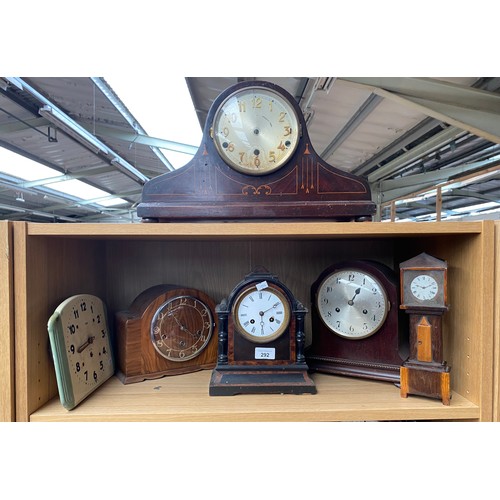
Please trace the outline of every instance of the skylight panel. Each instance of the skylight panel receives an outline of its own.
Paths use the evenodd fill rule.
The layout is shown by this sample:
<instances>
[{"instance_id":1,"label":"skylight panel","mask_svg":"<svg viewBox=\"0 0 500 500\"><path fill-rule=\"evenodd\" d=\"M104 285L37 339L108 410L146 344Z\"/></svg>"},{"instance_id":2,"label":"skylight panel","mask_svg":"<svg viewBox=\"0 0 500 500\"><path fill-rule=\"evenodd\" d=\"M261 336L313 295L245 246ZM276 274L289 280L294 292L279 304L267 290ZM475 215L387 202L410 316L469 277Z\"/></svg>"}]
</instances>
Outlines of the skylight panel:
<instances>
[{"instance_id":1,"label":"skylight panel","mask_svg":"<svg viewBox=\"0 0 500 500\"><path fill-rule=\"evenodd\" d=\"M56 170L36 162L23 156L0 147L0 171L12 176L28 182L33 182L47 180L47 183L40 183L40 185L81 199L85 202L92 200L93 203L106 207L124 204L126 201L120 198L115 197L108 192L91 186L83 181L75 179L54 182L50 182L50 179L55 179L64 175ZM20 184L20 188L25 187Z\"/></svg>"},{"instance_id":2,"label":"skylight panel","mask_svg":"<svg viewBox=\"0 0 500 500\"><path fill-rule=\"evenodd\" d=\"M46 178L55 177L61 175L61 173L51 168L45 166L21 155L10 151L7 149L0 147L0 171L12 176L28 181L34 181Z\"/></svg>"},{"instance_id":3,"label":"skylight panel","mask_svg":"<svg viewBox=\"0 0 500 500\"><path fill-rule=\"evenodd\" d=\"M126 203L126 201L120 198L115 198L107 192L92 186L86 183L76 179L60 182L47 184L44 186L81 199L85 201L90 202L104 206L112 206Z\"/></svg>"}]
</instances>

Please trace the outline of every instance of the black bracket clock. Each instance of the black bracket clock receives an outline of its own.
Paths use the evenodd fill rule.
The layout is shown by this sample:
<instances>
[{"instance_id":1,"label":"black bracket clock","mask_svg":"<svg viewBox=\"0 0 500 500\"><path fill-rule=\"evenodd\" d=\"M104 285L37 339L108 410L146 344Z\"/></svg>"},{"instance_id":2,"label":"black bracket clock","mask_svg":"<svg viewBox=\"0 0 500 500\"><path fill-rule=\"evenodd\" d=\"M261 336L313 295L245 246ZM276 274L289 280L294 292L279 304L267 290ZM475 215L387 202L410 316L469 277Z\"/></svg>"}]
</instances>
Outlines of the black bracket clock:
<instances>
[{"instance_id":1,"label":"black bracket clock","mask_svg":"<svg viewBox=\"0 0 500 500\"><path fill-rule=\"evenodd\" d=\"M307 310L292 294L286 286L266 270L261 268L246 276L244 280L237 284L227 299L223 300L216 308L218 319L218 353L216 366L212 373L208 392L212 396L259 393L286 393L291 394L316 393L315 384L309 376L304 353L305 342L304 321Z\"/></svg>"},{"instance_id":2,"label":"black bracket clock","mask_svg":"<svg viewBox=\"0 0 500 500\"><path fill-rule=\"evenodd\" d=\"M292 96L279 86L266 81L249 81L236 84L221 93L210 108L205 126L201 145L192 160L182 168L153 178L144 185L141 202L136 212L144 221L157 222L209 219L279 219L288 218L337 220L341 221L370 220L375 211L375 205L371 200L370 187L364 179L331 166L321 159L312 146L301 110Z\"/></svg>"}]
</instances>

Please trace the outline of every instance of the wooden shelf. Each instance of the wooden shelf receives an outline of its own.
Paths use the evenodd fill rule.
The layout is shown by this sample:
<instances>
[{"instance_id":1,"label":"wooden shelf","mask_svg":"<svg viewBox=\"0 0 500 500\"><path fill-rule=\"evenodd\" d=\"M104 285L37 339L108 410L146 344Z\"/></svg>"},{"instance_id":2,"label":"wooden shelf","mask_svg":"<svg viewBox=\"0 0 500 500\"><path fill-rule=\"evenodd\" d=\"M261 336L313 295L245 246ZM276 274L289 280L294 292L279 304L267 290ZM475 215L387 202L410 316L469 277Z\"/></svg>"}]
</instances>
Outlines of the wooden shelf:
<instances>
[{"instance_id":1,"label":"wooden shelf","mask_svg":"<svg viewBox=\"0 0 500 500\"><path fill-rule=\"evenodd\" d=\"M117 378L113 378L74 410L66 411L57 397L31 415L30 421L193 421L197 422L234 421L337 421L393 420L476 419L480 416L479 407L454 392L450 407L444 407L440 401L417 397L401 398L398 387L390 383L361 380L316 373L312 374L318 390L317 395L258 395L208 396L210 371L201 371L192 374L173 376L124 386Z\"/></svg>"},{"instance_id":2,"label":"wooden shelf","mask_svg":"<svg viewBox=\"0 0 500 500\"><path fill-rule=\"evenodd\" d=\"M266 420L270 421L359 420L471 420L489 421L494 419L494 400L500 392L494 378L494 364L498 368L498 343L494 343L494 335L498 336L498 326L494 327L494 285L492 276L495 263L494 221L422 223L377 223L281 222L126 224L45 224L13 222L15 324L16 419L21 421L62 420L193 420ZM261 265L278 276L310 311L310 287L321 271L333 263L349 258L369 258L384 263L397 271L399 263L423 251L448 261L451 309L444 317L444 356L451 368L452 404L447 408L440 401L417 397L401 398L398 389L388 383L314 374L319 394L298 396L284 395L208 397L208 371L123 386L119 380L113 378L73 411L67 412L59 402L54 370L48 346L47 320L62 300L77 293L90 293L104 298L111 318L118 312L127 309L134 298L148 287L162 283L190 286L204 291L218 304L246 274ZM312 340L310 315L306 315L306 344Z\"/></svg>"},{"instance_id":3,"label":"wooden shelf","mask_svg":"<svg viewBox=\"0 0 500 500\"><path fill-rule=\"evenodd\" d=\"M29 223L27 227L27 236L49 236L118 239L213 239L217 240L226 239L250 238L254 239L269 238L314 239L318 238L381 237L400 237L420 235L429 236L447 234L480 234L483 230L482 221L466 222L450 222L416 223L409 222L391 223L358 222L354 223L318 222L307 221L301 222L273 221L269 222L244 222L164 223L112 224L59 224Z\"/></svg>"}]
</instances>

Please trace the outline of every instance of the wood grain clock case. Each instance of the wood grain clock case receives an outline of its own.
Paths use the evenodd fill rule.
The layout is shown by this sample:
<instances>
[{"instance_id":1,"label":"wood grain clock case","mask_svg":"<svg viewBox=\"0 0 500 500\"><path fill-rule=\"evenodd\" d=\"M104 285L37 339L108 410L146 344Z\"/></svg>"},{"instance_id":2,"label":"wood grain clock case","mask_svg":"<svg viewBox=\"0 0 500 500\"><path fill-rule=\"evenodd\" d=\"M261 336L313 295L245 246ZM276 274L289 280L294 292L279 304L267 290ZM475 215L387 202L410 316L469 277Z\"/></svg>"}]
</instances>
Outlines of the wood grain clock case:
<instances>
[{"instance_id":1,"label":"wood grain clock case","mask_svg":"<svg viewBox=\"0 0 500 500\"><path fill-rule=\"evenodd\" d=\"M209 110L200 147L190 162L180 168L153 178L144 185L141 202L137 209L137 215L147 222L162 222L178 220L225 219L229 220L290 218L313 219L319 218L342 221L359 220L370 220L375 211L369 184L362 178L329 165L314 151L302 112L294 98L286 91L273 83L264 81L246 81L228 88L219 95Z\"/></svg>"},{"instance_id":2,"label":"wood grain clock case","mask_svg":"<svg viewBox=\"0 0 500 500\"><path fill-rule=\"evenodd\" d=\"M138 295L127 310L116 313L117 377L125 384L158 378L168 375L177 375L207 369L211 369L215 366L217 354L217 319L215 315L215 304L212 298L200 290L173 285L158 285L147 289Z\"/></svg>"}]
</instances>

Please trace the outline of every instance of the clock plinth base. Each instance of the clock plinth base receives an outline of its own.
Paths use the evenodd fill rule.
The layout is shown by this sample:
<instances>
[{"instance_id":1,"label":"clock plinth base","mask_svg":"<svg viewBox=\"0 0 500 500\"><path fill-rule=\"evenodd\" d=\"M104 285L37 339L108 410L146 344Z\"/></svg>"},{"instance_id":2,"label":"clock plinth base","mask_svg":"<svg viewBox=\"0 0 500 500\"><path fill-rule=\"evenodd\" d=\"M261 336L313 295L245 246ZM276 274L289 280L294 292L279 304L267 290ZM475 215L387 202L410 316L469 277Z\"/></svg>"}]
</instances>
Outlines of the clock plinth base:
<instances>
[{"instance_id":1,"label":"clock plinth base","mask_svg":"<svg viewBox=\"0 0 500 500\"><path fill-rule=\"evenodd\" d=\"M307 363L311 371L315 371L337 375L358 377L391 382L399 384L400 380L400 371L401 365L392 365L380 363L341 359L310 355L306 352Z\"/></svg>"},{"instance_id":2,"label":"clock plinth base","mask_svg":"<svg viewBox=\"0 0 500 500\"><path fill-rule=\"evenodd\" d=\"M134 373L130 371L124 372L117 369L116 376L124 385L141 382L147 380L154 380L168 376L180 375L194 372L202 370L207 370L215 368L215 362L210 362L210 363L194 365L190 364L186 366L181 366L177 369L175 368L146 373Z\"/></svg>"},{"instance_id":3,"label":"clock plinth base","mask_svg":"<svg viewBox=\"0 0 500 500\"><path fill-rule=\"evenodd\" d=\"M261 366L258 371L254 370L250 366L246 367L244 366L238 367L233 366L226 368L219 367L213 370L209 387L209 396L228 396L240 394L260 394L264 393L273 394L315 394L317 391L314 382L310 377L307 371L307 367L289 367L285 369L276 368L263 369Z\"/></svg>"},{"instance_id":4,"label":"clock plinth base","mask_svg":"<svg viewBox=\"0 0 500 500\"><path fill-rule=\"evenodd\" d=\"M450 367L445 364L440 365L433 363L423 364L425 363L415 363L410 361L401 367L400 377L401 381L401 387L400 391L401 397L405 398L410 394L440 399L444 405L449 406L451 398L450 379Z\"/></svg>"},{"instance_id":5,"label":"clock plinth base","mask_svg":"<svg viewBox=\"0 0 500 500\"><path fill-rule=\"evenodd\" d=\"M316 220L320 219L339 222L358 222L371 221L375 209L372 201L350 201L350 202L330 200L311 202L297 202L284 200L281 196L279 201L264 203L259 199L249 202L232 203L224 199L216 200L207 200L201 203L194 199L185 203L171 202L165 195L163 201L154 203L142 202L137 209L144 223L157 222L161 223L181 221L218 220L239 220L243 219L262 220L276 219L295 220Z\"/></svg>"}]
</instances>

